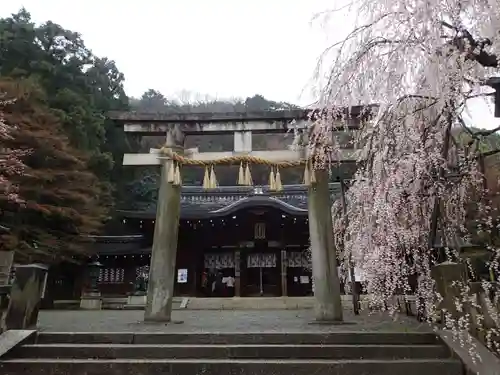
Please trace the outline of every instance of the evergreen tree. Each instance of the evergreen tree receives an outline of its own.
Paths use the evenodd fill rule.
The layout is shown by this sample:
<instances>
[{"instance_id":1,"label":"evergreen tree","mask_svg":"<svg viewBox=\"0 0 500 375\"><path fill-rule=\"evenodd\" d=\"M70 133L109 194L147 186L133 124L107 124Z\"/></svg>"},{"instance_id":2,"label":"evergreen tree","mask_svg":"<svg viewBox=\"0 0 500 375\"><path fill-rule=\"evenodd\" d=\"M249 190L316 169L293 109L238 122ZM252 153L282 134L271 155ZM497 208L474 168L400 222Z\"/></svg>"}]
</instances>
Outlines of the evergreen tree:
<instances>
[{"instance_id":1,"label":"evergreen tree","mask_svg":"<svg viewBox=\"0 0 500 375\"><path fill-rule=\"evenodd\" d=\"M80 34L50 21L37 25L32 21L30 13L25 8L10 17L0 19L0 75L21 79L35 80L47 95L46 104L57 117L71 145L86 152L89 156L87 166L105 185L106 189L101 189L102 199L110 203L127 197L123 182L132 178L130 172L122 168L121 161L124 152L130 152L130 147L122 129L106 119L106 112L112 110L128 110L128 100L123 87L124 77L112 60L95 56L86 46Z\"/></svg>"}]
</instances>

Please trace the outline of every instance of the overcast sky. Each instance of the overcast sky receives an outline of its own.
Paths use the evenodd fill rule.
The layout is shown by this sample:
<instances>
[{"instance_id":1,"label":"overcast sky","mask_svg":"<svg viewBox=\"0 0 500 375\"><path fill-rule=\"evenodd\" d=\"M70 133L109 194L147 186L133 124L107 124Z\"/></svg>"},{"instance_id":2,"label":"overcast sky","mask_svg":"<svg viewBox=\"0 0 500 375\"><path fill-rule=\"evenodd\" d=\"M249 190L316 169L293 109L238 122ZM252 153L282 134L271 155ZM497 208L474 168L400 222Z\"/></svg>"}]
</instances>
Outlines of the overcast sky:
<instances>
[{"instance_id":1,"label":"overcast sky","mask_svg":"<svg viewBox=\"0 0 500 375\"><path fill-rule=\"evenodd\" d=\"M184 90L221 98L238 97L244 98L259 93L269 99L307 105L314 100L314 86L313 75L318 57L331 41L338 39L338 34L350 31L351 23L349 18L339 16L331 23L327 32L320 22L311 23L312 18L319 13L335 7L335 0L143 0L139 1L97 0L3 0L0 9L0 16L7 16L24 6L32 15L35 22L50 20L82 34L86 44L97 55L115 60L127 79L125 85L128 95L139 97L148 88L157 89L168 97L174 97ZM486 105L475 105L473 109L476 121L488 128L500 123L500 119L495 120Z\"/></svg>"}]
</instances>

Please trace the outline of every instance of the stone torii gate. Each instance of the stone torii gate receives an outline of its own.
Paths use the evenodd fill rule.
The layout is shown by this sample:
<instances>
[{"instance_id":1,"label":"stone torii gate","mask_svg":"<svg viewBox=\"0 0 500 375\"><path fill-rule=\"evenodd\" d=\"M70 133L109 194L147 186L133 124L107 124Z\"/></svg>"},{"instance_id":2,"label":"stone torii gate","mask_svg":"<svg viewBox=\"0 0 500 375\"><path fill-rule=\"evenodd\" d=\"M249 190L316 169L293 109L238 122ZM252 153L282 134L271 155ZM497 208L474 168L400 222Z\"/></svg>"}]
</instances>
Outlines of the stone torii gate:
<instances>
[{"instance_id":1,"label":"stone torii gate","mask_svg":"<svg viewBox=\"0 0 500 375\"><path fill-rule=\"evenodd\" d=\"M145 316L144 321L170 322L173 298L181 196L180 184L172 183L172 176L176 167L176 162L171 155L201 161L209 161L238 156L251 156L265 159L271 162L284 162L308 160L308 152L305 147L295 150L252 151L252 134L264 134L283 133L295 129L302 131L308 128L314 118L314 112L302 110L253 113L217 113L165 114L156 113L116 112L109 113L107 117L124 126L125 132L137 135L166 136L165 148L169 150L166 156L157 150L141 154L124 154L123 165L134 166L161 165L161 177L158 197ZM319 321L342 321L343 317L336 257L332 227L331 204L328 185L329 175L327 170L315 170L315 182L310 184L308 191L308 209L315 302L315 318ZM234 134L234 149L229 152L208 152L198 153L197 149L185 150L184 144L187 135L202 134L229 134ZM339 161L353 160L352 150L342 150ZM361 108L354 108L350 113L353 118L360 117ZM359 123L355 121L353 128Z\"/></svg>"}]
</instances>

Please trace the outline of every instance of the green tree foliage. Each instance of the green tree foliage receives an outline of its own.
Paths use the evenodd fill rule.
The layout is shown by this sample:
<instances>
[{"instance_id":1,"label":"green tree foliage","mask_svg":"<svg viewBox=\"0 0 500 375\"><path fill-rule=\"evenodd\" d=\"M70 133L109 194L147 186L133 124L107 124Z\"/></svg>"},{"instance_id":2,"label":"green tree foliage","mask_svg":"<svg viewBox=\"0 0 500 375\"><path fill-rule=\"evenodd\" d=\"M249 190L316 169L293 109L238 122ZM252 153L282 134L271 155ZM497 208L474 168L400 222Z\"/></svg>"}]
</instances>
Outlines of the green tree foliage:
<instances>
[{"instance_id":1,"label":"green tree foliage","mask_svg":"<svg viewBox=\"0 0 500 375\"><path fill-rule=\"evenodd\" d=\"M3 79L0 83L0 92L5 93L10 103L4 106L4 121L12 130L12 137L4 141L2 146L7 149L17 149L30 151L22 158L26 166L24 174L13 176L12 181L19 186L19 194L26 204L22 206L11 204L7 201L1 201L1 225L11 230L0 239L0 250L15 250L17 256L29 260L55 261L77 255L85 254L88 248L84 240L98 231L107 213L106 206L100 201L102 185L94 174L88 170L88 159L84 153L71 145L58 118L52 113L47 105L47 97L36 81Z\"/></svg>"},{"instance_id":2,"label":"green tree foliage","mask_svg":"<svg viewBox=\"0 0 500 375\"><path fill-rule=\"evenodd\" d=\"M0 20L0 76L34 80L46 93L47 105L60 121L71 145L90 154L87 165L108 187L102 191L108 205L112 205L111 194L115 186L115 199L124 199L123 181L132 176L126 176L120 162L123 154L129 150L130 146L125 137L123 130L106 120L105 113L110 110L128 110L128 100L123 87L124 76L117 68L113 61L95 56L85 45L80 35L50 21L37 25L32 22L30 14L22 8L18 13Z\"/></svg>"}]
</instances>

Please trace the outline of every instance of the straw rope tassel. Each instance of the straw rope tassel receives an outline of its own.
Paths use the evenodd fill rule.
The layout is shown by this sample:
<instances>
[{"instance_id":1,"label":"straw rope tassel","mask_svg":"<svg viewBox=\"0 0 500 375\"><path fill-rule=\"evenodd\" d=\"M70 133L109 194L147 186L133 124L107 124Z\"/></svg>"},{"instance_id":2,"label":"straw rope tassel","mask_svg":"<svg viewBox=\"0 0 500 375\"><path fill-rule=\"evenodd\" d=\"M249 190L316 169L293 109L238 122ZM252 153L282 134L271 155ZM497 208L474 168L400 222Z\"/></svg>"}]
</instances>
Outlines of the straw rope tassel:
<instances>
[{"instance_id":1,"label":"straw rope tassel","mask_svg":"<svg viewBox=\"0 0 500 375\"><path fill-rule=\"evenodd\" d=\"M180 172L180 168L179 163L176 163L175 165L175 169L173 185L178 186L182 185L182 181Z\"/></svg>"},{"instance_id":2,"label":"straw rope tassel","mask_svg":"<svg viewBox=\"0 0 500 375\"><path fill-rule=\"evenodd\" d=\"M170 183L174 183L175 181L175 164L177 164L173 161L169 162L166 162L170 164L166 166L168 168L167 175L167 182Z\"/></svg>"},{"instance_id":3,"label":"straw rope tassel","mask_svg":"<svg viewBox=\"0 0 500 375\"><path fill-rule=\"evenodd\" d=\"M281 180L280 172L278 167L276 167L275 180L275 187L276 191L281 191L283 190L283 186Z\"/></svg>"},{"instance_id":4,"label":"straw rope tassel","mask_svg":"<svg viewBox=\"0 0 500 375\"><path fill-rule=\"evenodd\" d=\"M245 173L245 185L248 186L252 186L253 184L253 182L250 169L249 167L249 163L246 164Z\"/></svg>"},{"instance_id":5,"label":"straw rope tassel","mask_svg":"<svg viewBox=\"0 0 500 375\"><path fill-rule=\"evenodd\" d=\"M206 189L210 189L210 178L209 171L208 167L205 167L204 177L203 182L203 188Z\"/></svg>"},{"instance_id":6,"label":"straw rope tassel","mask_svg":"<svg viewBox=\"0 0 500 375\"><path fill-rule=\"evenodd\" d=\"M243 163L241 161L240 164L238 176L238 179L237 184L240 185L245 185L245 171L243 167Z\"/></svg>"},{"instance_id":7,"label":"straw rope tassel","mask_svg":"<svg viewBox=\"0 0 500 375\"><path fill-rule=\"evenodd\" d=\"M271 191L275 191L276 189L275 173L274 172L273 167L271 167L271 170L269 176L269 188Z\"/></svg>"},{"instance_id":8,"label":"straw rope tassel","mask_svg":"<svg viewBox=\"0 0 500 375\"><path fill-rule=\"evenodd\" d=\"M215 188L216 188L218 184L217 181L215 173L214 167L212 164L210 172L210 188L214 189Z\"/></svg>"},{"instance_id":9,"label":"straw rope tassel","mask_svg":"<svg viewBox=\"0 0 500 375\"><path fill-rule=\"evenodd\" d=\"M310 163L306 162L304 170L304 176L303 181L304 185L309 186L310 186L311 180L310 175L309 164Z\"/></svg>"}]
</instances>

